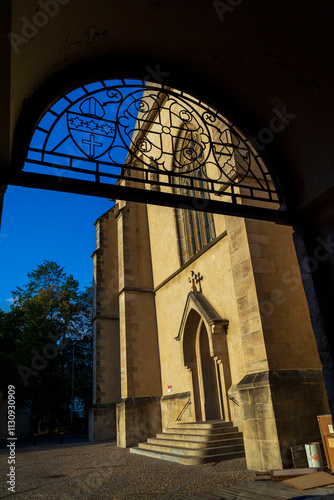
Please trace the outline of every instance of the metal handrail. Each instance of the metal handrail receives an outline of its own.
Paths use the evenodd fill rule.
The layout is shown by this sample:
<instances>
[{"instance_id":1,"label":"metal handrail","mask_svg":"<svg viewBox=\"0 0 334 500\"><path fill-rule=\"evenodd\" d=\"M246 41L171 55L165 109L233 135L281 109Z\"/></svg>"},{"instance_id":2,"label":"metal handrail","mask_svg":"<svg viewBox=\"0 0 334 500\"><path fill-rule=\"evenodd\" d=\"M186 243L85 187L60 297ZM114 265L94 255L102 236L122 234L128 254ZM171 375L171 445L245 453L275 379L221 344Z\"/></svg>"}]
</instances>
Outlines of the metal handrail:
<instances>
[{"instance_id":1,"label":"metal handrail","mask_svg":"<svg viewBox=\"0 0 334 500\"><path fill-rule=\"evenodd\" d=\"M240 407L240 404L239 403L232 395L228 394L227 393L228 398L235 404Z\"/></svg>"},{"instance_id":2,"label":"metal handrail","mask_svg":"<svg viewBox=\"0 0 334 500\"><path fill-rule=\"evenodd\" d=\"M176 422L181 421L181 419L186 410L189 406L191 403L191 399L190 397L179 414L175 421Z\"/></svg>"}]
</instances>

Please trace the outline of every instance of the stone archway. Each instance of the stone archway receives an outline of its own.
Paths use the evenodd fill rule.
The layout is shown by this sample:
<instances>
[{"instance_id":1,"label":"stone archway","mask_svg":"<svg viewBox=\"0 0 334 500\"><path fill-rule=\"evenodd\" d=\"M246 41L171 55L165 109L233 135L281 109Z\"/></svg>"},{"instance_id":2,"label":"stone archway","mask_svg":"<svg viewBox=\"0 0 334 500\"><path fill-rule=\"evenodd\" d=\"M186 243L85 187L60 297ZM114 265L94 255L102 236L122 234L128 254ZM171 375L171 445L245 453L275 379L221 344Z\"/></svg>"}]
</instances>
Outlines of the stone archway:
<instances>
[{"instance_id":1,"label":"stone archway","mask_svg":"<svg viewBox=\"0 0 334 500\"><path fill-rule=\"evenodd\" d=\"M231 377L227 346L226 331L228 321L221 318L219 314L215 311L201 292L189 292L177 340L181 341L182 354L184 365L191 373L191 391L196 421L203 421L221 419L230 421L230 414L227 392L231 385Z\"/></svg>"},{"instance_id":2,"label":"stone archway","mask_svg":"<svg viewBox=\"0 0 334 500\"><path fill-rule=\"evenodd\" d=\"M201 412L203 421L220 419L224 419L224 413L221 404L222 397L219 393L219 381L217 376L216 361L210 356L210 352L208 334L203 320L201 318L196 333L196 358L199 376L198 379L199 385L199 389L201 396Z\"/></svg>"}]
</instances>

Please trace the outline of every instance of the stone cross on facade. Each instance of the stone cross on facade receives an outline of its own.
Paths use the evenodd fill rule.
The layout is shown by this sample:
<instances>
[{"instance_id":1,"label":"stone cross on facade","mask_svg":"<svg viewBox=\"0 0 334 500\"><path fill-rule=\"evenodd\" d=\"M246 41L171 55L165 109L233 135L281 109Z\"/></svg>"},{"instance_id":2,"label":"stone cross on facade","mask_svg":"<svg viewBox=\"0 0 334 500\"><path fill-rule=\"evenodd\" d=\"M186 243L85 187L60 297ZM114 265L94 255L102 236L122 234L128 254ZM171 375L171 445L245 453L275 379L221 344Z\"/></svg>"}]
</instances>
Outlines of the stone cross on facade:
<instances>
[{"instance_id":1,"label":"stone cross on facade","mask_svg":"<svg viewBox=\"0 0 334 500\"><path fill-rule=\"evenodd\" d=\"M201 284L202 279L203 281L203 277L199 272L197 273L196 273L193 271L192 270L189 278L188 280L190 284L191 282L192 291L195 292L200 292L202 291Z\"/></svg>"}]
</instances>

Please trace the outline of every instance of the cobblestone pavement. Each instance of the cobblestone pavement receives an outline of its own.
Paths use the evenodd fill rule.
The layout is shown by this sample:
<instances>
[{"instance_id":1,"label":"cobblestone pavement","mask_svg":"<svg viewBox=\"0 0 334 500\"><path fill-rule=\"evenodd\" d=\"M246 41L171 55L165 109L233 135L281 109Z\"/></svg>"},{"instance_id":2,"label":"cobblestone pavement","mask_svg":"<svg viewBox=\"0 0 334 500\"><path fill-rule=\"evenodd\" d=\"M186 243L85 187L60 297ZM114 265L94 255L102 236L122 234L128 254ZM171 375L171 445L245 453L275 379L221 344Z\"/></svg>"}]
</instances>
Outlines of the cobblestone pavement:
<instances>
[{"instance_id":1,"label":"cobblestone pavement","mask_svg":"<svg viewBox=\"0 0 334 500\"><path fill-rule=\"evenodd\" d=\"M128 449L117 448L115 443L107 442L101 443L75 442L77 443L27 445L16 448L16 482L15 493L8 491L7 476L9 472L8 457L8 449L0 449L0 498L55 499L132 499L136 500L178 498L201 492L208 492L224 487L252 481L255 476L254 472L247 471L245 459L236 459L217 463L194 466L187 466L132 454Z\"/></svg>"}]
</instances>

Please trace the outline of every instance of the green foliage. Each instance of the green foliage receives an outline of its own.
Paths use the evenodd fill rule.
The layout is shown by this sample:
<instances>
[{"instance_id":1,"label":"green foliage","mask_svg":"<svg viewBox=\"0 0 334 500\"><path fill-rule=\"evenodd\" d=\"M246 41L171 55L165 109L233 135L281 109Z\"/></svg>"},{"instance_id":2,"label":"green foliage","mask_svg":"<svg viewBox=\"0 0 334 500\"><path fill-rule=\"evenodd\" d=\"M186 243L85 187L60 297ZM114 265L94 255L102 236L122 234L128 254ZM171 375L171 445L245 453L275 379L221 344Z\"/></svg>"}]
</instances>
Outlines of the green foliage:
<instances>
[{"instance_id":1,"label":"green foliage","mask_svg":"<svg viewBox=\"0 0 334 500\"><path fill-rule=\"evenodd\" d=\"M93 293L92 286L80 291L78 281L71 275L67 275L56 262L45 261L28 274L29 282L24 286L12 292L14 302L8 314L0 310L0 389L5 397L8 384L15 385L17 401L21 406L28 405L40 421L53 428L57 426L67 427L72 394L83 399L87 408L90 404L92 380L91 369L92 348L91 344L92 330L92 307Z\"/></svg>"}]
</instances>

